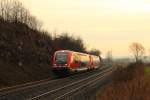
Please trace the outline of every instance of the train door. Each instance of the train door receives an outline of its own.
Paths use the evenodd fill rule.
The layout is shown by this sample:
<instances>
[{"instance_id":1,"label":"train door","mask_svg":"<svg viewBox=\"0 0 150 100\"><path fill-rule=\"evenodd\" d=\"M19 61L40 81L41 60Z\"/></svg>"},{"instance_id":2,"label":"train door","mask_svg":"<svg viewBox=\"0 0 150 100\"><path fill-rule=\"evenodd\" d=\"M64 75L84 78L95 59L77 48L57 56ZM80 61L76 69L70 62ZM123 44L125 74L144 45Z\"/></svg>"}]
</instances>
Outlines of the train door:
<instances>
[{"instance_id":1,"label":"train door","mask_svg":"<svg viewBox=\"0 0 150 100\"><path fill-rule=\"evenodd\" d=\"M72 61L70 65L70 67L76 69L74 68L79 68L80 66L80 57L75 53L73 53L72 56Z\"/></svg>"},{"instance_id":2,"label":"train door","mask_svg":"<svg viewBox=\"0 0 150 100\"><path fill-rule=\"evenodd\" d=\"M89 59L89 69L93 69L94 68L93 65L93 58L90 54Z\"/></svg>"}]
</instances>

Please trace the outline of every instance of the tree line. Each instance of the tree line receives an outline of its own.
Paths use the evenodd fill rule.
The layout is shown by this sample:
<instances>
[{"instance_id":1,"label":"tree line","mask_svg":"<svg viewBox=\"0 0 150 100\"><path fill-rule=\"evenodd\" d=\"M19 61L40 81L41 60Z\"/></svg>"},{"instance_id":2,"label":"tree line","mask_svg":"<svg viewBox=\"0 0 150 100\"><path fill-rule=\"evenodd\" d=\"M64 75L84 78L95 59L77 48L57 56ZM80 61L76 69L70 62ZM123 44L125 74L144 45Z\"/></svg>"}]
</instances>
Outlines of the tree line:
<instances>
[{"instance_id":1,"label":"tree line","mask_svg":"<svg viewBox=\"0 0 150 100\"><path fill-rule=\"evenodd\" d=\"M51 47L51 48L47 46L47 48L49 51L53 51L63 49L68 49L80 52L88 53L96 55L100 55L102 53L99 50L95 49L93 49L89 51L87 51L85 45L83 41L80 37L71 36L67 33L62 34L55 37L52 37L49 32L45 31L42 30L42 22L40 21L34 16L30 14L29 10L24 7L22 3L18 0L1 0L0 3L0 19L11 23L19 23L27 25L30 28L38 32L38 33L45 34L49 34L47 35L43 35L45 38L45 36L47 37L46 39L47 41L51 41L53 43L47 42L48 43L52 44ZM36 41L42 41L40 39Z\"/></svg>"},{"instance_id":2,"label":"tree line","mask_svg":"<svg viewBox=\"0 0 150 100\"><path fill-rule=\"evenodd\" d=\"M37 21L36 17L32 16L29 11L28 9L27 11L26 7L25 9L22 3L17 0L1 0L0 3L0 18L6 21L11 22L19 23L23 23L29 26L30 28L38 30L41 29L42 25L42 24L38 19Z\"/></svg>"}]
</instances>

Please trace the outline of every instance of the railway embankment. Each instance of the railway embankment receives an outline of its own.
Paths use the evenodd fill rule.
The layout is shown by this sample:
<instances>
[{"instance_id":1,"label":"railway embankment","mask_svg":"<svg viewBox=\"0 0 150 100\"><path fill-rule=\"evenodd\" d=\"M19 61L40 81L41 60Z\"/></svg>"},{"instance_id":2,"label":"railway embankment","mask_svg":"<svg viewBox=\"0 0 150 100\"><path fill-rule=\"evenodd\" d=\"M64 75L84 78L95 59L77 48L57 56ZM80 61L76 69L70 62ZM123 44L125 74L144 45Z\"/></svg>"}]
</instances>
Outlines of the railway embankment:
<instances>
[{"instance_id":1,"label":"railway embankment","mask_svg":"<svg viewBox=\"0 0 150 100\"><path fill-rule=\"evenodd\" d=\"M21 23L16 23L5 21L1 19L0 22L0 88L1 88L9 86L13 86L19 84L23 84L23 83L35 81L47 78L53 78L53 77L50 66L50 53L47 48L50 48L51 46L51 37L46 34L37 31L30 28L26 25Z\"/></svg>"}]
</instances>

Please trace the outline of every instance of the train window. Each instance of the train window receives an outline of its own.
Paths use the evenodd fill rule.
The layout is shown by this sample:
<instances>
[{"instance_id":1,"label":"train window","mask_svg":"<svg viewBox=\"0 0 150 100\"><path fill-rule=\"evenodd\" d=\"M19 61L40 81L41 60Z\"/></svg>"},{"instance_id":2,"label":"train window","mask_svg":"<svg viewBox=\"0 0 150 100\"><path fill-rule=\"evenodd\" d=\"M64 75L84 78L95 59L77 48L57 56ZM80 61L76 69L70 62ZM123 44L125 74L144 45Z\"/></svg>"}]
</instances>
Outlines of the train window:
<instances>
[{"instance_id":1,"label":"train window","mask_svg":"<svg viewBox=\"0 0 150 100\"><path fill-rule=\"evenodd\" d=\"M84 66L82 67L87 66L88 62L88 56L84 55L81 55L81 66Z\"/></svg>"},{"instance_id":2,"label":"train window","mask_svg":"<svg viewBox=\"0 0 150 100\"><path fill-rule=\"evenodd\" d=\"M94 55L93 60L94 65L98 65L100 62L99 57L95 57Z\"/></svg>"},{"instance_id":3,"label":"train window","mask_svg":"<svg viewBox=\"0 0 150 100\"><path fill-rule=\"evenodd\" d=\"M56 64L66 64L67 63L68 53L63 53L65 52L61 53L57 53L55 58Z\"/></svg>"},{"instance_id":4,"label":"train window","mask_svg":"<svg viewBox=\"0 0 150 100\"><path fill-rule=\"evenodd\" d=\"M78 55L76 54L74 54L73 57L73 63L78 63L79 61L80 60Z\"/></svg>"}]
</instances>

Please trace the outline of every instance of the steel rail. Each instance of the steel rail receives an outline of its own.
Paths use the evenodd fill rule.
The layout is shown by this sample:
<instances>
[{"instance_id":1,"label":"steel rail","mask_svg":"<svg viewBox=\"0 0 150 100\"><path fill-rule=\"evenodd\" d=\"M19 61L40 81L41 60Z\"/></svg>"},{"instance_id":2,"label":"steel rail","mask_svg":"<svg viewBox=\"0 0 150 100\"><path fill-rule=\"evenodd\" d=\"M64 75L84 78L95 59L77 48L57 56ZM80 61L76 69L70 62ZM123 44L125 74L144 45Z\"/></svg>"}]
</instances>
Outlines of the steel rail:
<instances>
[{"instance_id":1,"label":"steel rail","mask_svg":"<svg viewBox=\"0 0 150 100\"><path fill-rule=\"evenodd\" d=\"M58 100L63 98L68 95L73 93L81 89L86 86L91 85L89 84L93 83L98 80L104 78L107 74L111 74L109 73L104 73L102 76L98 77L95 79L91 81L86 84L82 85L75 89L73 89L70 91L54 99L54 100ZM112 70L111 69L111 71L112 71Z\"/></svg>"},{"instance_id":2,"label":"steel rail","mask_svg":"<svg viewBox=\"0 0 150 100\"><path fill-rule=\"evenodd\" d=\"M1 91L0 89L0 95L4 95L3 94L5 95L5 93L16 92L14 91L24 90L30 88L32 88L43 85L48 84L62 80L64 79L59 79L48 81L50 80L46 79L45 80L33 82L29 83L16 86L2 89Z\"/></svg>"},{"instance_id":3,"label":"steel rail","mask_svg":"<svg viewBox=\"0 0 150 100\"><path fill-rule=\"evenodd\" d=\"M92 75L86 78L72 83L59 88L46 92L42 94L36 96L28 99L28 100L32 100L37 99L44 96L44 95L53 94L51 93L56 93L56 92L64 89L68 87L70 87L74 85L78 84L85 81L89 79L97 76L105 73L110 70L110 69L110 68L103 71L100 73Z\"/></svg>"},{"instance_id":4,"label":"steel rail","mask_svg":"<svg viewBox=\"0 0 150 100\"><path fill-rule=\"evenodd\" d=\"M0 93L4 92L8 92L6 93L16 91L29 88L32 87L45 84L50 83L57 81L59 81L67 78L66 76L65 78L61 79L63 78L57 79L55 79L49 78L37 81L25 83L23 84L13 86L2 88L0 89Z\"/></svg>"}]
</instances>

